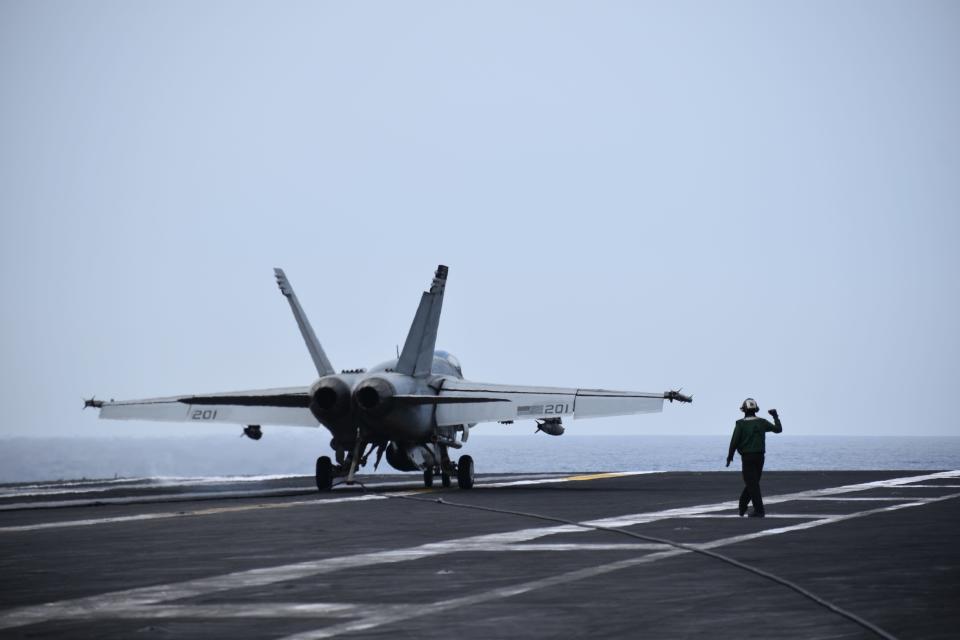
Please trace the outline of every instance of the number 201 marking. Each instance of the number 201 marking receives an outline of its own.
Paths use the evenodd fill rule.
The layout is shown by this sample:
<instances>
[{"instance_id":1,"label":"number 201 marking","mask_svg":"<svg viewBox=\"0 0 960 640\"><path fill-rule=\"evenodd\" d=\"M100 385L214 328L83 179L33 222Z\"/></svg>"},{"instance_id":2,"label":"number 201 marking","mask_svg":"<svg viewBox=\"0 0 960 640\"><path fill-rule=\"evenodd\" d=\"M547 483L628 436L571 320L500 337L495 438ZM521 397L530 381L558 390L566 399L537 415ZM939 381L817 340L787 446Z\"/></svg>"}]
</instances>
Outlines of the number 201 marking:
<instances>
[{"instance_id":1,"label":"number 201 marking","mask_svg":"<svg viewBox=\"0 0 960 640\"><path fill-rule=\"evenodd\" d=\"M212 420L216 418L217 414L217 410L205 410L197 409L192 412L191 416L191 420Z\"/></svg>"},{"instance_id":2,"label":"number 201 marking","mask_svg":"<svg viewBox=\"0 0 960 640\"><path fill-rule=\"evenodd\" d=\"M569 413L569 405L561 403L559 404L545 405L544 410L544 414L547 415L553 414L555 415Z\"/></svg>"}]
</instances>

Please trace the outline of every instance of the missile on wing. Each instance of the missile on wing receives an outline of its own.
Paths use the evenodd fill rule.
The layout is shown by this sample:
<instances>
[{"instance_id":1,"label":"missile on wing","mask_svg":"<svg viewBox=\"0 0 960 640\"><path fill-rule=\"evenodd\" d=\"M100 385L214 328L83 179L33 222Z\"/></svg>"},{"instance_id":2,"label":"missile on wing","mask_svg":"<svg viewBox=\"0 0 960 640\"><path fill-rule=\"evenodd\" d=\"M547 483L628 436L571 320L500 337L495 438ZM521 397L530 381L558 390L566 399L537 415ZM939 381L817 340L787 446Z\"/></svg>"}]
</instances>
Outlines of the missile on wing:
<instances>
[{"instance_id":1,"label":"missile on wing","mask_svg":"<svg viewBox=\"0 0 960 640\"><path fill-rule=\"evenodd\" d=\"M677 401L683 403L693 403L693 396L684 395L680 391L682 390L672 390L664 393L663 398L671 402Z\"/></svg>"},{"instance_id":2,"label":"missile on wing","mask_svg":"<svg viewBox=\"0 0 960 640\"><path fill-rule=\"evenodd\" d=\"M557 417L556 418L542 419L536 420L537 426L537 431L541 431L553 436L560 436L566 431L562 424L561 418Z\"/></svg>"}]
</instances>

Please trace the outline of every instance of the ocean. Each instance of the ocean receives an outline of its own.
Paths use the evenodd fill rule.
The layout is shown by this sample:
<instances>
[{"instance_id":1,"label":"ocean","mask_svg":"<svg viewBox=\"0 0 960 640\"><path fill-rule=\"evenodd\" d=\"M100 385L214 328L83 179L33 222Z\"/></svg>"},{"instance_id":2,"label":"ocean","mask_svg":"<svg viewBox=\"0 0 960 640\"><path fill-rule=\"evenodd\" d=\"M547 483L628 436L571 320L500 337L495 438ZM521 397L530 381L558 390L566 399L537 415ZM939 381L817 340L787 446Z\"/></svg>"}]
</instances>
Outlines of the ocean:
<instances>
[{"instance_id":1,"label":"ocean","mask_svg":"<svg viewBox=\"0 0 960 640\"><path fill-rule=\"evenodd\" d=\"M138 437L116 438L7 438L0 440L0 482L8 483L109 478L195 478L237 476L313 475L315 457L328 454L327 439L314 431L267 432L261 441L221 435L169 438ZM460 453L472 454L478 473L654 470L659 471L723 471L729 440L727 436L609 436L565 435L557 437L540 434L525 436L487 435L476 429ZM932 470L960 469L960 437L791 436L770 434L767 438L766 470L856 470L861 469ZM384 461L379 472L393 472ZM739 471L739 463L735 460L729 471Z\"/></svg>"}]
</instances>

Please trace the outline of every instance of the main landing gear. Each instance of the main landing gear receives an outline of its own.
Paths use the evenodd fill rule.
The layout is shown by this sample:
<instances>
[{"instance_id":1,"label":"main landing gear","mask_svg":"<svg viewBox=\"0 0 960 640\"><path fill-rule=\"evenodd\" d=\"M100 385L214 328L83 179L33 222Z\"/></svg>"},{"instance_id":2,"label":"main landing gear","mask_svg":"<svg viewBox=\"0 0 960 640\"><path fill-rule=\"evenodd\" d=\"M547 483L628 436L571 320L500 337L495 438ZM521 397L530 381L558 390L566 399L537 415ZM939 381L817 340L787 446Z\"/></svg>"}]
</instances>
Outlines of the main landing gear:
<instances>
[{"instance_id":1,"label":"main landing gear","mask_svg":"<svg viewBox=\"0 0 960 640\"><path fill-rule=\"evenodd\" d=\"M317 459L316 466L316 482L318 490L322 492L326 492L331 490L334 476L334 471L332 462L330 458L326 456L322 456Z\"/></svg>"},{"instance_id":2,"label":"main landing gear","mask_svg":"<svg viewBox=\"0 0 960 640\"><path fill-rule=\"evenodd\" d=\"M441 463L438 467L429 467L423 471L423 481L426 488L433 487L435 475L440 475L442 487L447 488L451 486L451 478L456 475L458 487L462 489L471 489L474 484L474 463L472 457L468 455L464 455L459 458L458 462L454 464L443 450Z\"/></svg>"},{"instance_id":3,"label":"main landing gear","mask_svg":"<svg viewBox=\"0 0 960 640\"><path fill-rule=\"evenodd\" d=\"M452 484L452 478L456 477L458 488L463 489L471 489L474 485L474 463L472 457L468 455L462 455L455 464L449 457L445 446L440 451L440 463L423 470L423 482L425 487L430 488L434 486L434 480L436 476L440 476L442 487L449 488ZM325 493L332 490L334 479L345 476L349 485L357 466L350 461L355 460L362 466L366 461L366 455L347 458L340 453L335 464L328 455L317 458L315 479L318 490Z\"/></svg>"},{"instance_id":4,"label":"main landing gear","mask_svg":"<svg viewBox=\"0 0 960 640\"><path fill-rule=\"evenodd\" d=\"M473 487L474 483L474 464L471 456L467 455L463 455L459 459L457 466L457 477L459 489L469 489Z\"/></svg>"},{"instance_id":5,"label":"main landing gear","mask_svg":"<svg viewBox=\"0 0 960 640\"><path fill-rule=\"evenodd\" d=\"M375 462L374 469L378 466L386 444L382 442L370 442L358 432L355 443L350 454L343 446L339 446L336 440L331 440L331 446L336 452L336 463L327 456L322 456L317 459L316 466L316 485L320 492L332 491L334 479L345 478L345 484L353 484L357 469L366 465L369 455L380 445Z\"/></svg>"}]
</instances>

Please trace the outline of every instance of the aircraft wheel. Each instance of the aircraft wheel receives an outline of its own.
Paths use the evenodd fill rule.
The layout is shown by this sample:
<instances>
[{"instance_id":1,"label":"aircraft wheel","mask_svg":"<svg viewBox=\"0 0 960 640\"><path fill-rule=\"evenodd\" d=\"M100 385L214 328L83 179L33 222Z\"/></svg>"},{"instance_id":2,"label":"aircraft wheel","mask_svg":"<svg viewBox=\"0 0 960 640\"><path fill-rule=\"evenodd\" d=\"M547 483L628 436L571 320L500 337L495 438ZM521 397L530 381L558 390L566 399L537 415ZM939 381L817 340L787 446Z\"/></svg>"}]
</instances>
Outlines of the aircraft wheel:
<instances>
[{"instance_id":1,"label":"aircraft wheel","mask_svg":"<svg viewBox=\"0 0 960 640\"><path fill-rule=\"evenodd\" d=\"M451 478L449 473L443 472L441 475L442 486L445 488L449 488L451 485Z\"/></svg>"},{"instance_id":2,"label":"aircraft wheel","mask_svg":"<svg viewBox=\"0 0 960 640\"><path fill-rule=\"evenodd\" d=\"M432 468L424 470L423 475L423 480L425 488L429 488L433 486L434 477Z\"/></svg>"},{"instance_id":3,"label":"aircraft wheel","mask_svg":"<svg viewBox=\"0 0 960 640\"><path fill-rule=\"evenodd\" d=\"M467 455L463 455L458 459L457 474L458 485L460 489L469 489L473 487L474 481L474 464L471 456Z\"/></svg>"},{"instance_id":4,"label":"aircraft wheel","mask_svg":"<svg viewBox=\"0 0 960 640\"><path fill-rule=\"evenodd\" d=\"M330 458L326 456L322 456L317 459L316 466L316 481L317 487L320 492L327 492L332 489L333 473L333 466Z\"/></svg>"}]
</instances>

